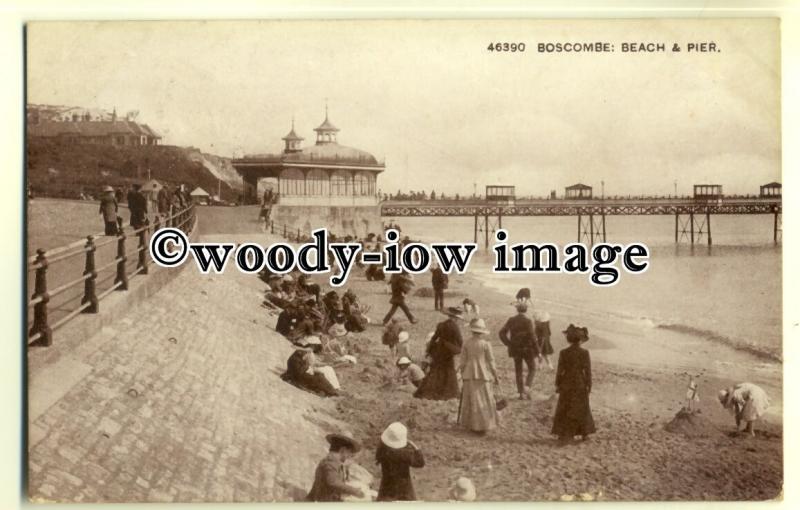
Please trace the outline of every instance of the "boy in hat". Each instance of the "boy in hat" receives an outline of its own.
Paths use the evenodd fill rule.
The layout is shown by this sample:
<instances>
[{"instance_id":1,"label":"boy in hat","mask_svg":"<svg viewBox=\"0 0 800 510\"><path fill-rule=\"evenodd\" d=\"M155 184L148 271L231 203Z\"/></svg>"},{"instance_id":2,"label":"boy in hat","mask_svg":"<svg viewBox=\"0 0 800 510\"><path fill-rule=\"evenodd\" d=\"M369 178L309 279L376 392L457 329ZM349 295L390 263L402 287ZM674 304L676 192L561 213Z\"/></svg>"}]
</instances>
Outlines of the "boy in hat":
<instances>
[{"instance_id":1,"label":"boy in hat","mask_svg":"<svg viewBox=\"0 0 800 510\"><path fill-rule=\"evenodd\" d=\"M407 381L411 382L416 388L418 388L425 376L424 370L417 365L413 363L409 357L403 355L396 363L399 370L398 379L401 384L405 383Z\"/></svg>"},{"instance_id":2,"label":"boy in hat","mask_svg":"<svg viewBox=\"0 0 800 510\"><path fill-rule=\"evenodd\" d=\"M348 479L347 466L350 460L361 448L360 444L349 435L341 434L330 434L325 437L330 446L328 455L320 461L315 471L315 478L311 489L306 498L307 501L335 502L342 501L343 496L350 495L360 498L364 497L363 491L359 488L350 486L346 483Z\"/></svg>"}]
</instances>

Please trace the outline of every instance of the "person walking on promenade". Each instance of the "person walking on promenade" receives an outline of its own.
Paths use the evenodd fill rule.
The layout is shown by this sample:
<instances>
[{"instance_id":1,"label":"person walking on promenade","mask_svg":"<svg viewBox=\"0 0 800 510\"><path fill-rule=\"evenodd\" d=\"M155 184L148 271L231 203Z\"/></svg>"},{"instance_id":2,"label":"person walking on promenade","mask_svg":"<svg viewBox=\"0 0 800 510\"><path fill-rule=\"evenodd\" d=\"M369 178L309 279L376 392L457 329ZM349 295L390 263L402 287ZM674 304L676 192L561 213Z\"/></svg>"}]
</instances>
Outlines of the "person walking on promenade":
<instances>
[{"instance_id":1,"label":"person walking on promenade","mask_svg":"<svg viewBox=\"0 0 800 510\"><path fill-rule=\"evenodd\" d=\"M105 186L100 201L100 206L99 213L103 215L103 217L105 228L105 235L118 235L117 222L118 204L115 198L113 188L110 186Z\"/></svg>"},{"instance_id":2,"label":"person walking on promenade","mask_svg":"<svg viewBox=\"0 0 800 510\"><path fill-rule=\"evenodd\" d=\"M157 202L158 212L160 215L165 217L169 215L170 207L172 202L171 195L166 185L158 191L157 196Z\"/></svg>"},{"instance_id":3,"label":"person walking on promenade","mask_svg":"<svg viewBox=\"0 0 800 510\"><path fill-rule=\"evenodd\" d=\"M449 280L448 275L443 272L440 266L437 263L432 270L432 285L434 293L434 309L439 311L444 309L444 291L448 286Z\"/></svg>"},{"instance_id":4,"label":"person walking on promenade","mask_svg":"<svg viewBox=\"0 0 800 510\"><path fill-rule=\"evenodd\" d=\"M454 357L461 352L463 341L459 321L463 321L463 310L450 306L446 311L448 319L438 324L434 333L428 344L426 353L430 360L429 368L426 376L415 393L413 397L434 400L446 400L453 399L459 396L459 385L455 367Z\"/></svg>"},{"instance_id":5,"label":"person walking on promenade","mask_svg":"<svg viewBox=\"0 0 800 510\"><path fill-rule=\"evenodd\" d=\"M147 223L147 200L141 191L141 184L136 183L128 194L128 203L130 214L130 225L135 229L142 227Z\"/></svg>"},{"instance_id":6,"label":"person walking on promenade","mask_svg":"<svg viewBox=\"0 0 800 510\"><path fill-rule=\"evenodd\" d=\"M411 477L410 468L419 468L424 467L425 463L421 450L411 441L407 439L407 427L399 422L394 422L385 429L381 436L381 441L376 451L376 463L381 466L381 480L377 497L377 501L416 501L416 496Z\"/></svg>"},{"instance_id":7,"label":"person walking on promenade","mask_svg":"<svg viewBox=\"0 0 800 510\"><path fill-rule=\"evenodd\" d=\"M350 495L360 498L364 497L363 491L359 488L351 486L346 483L349 477L347 467L351 459L361 448L360 443L348 435L340 434L330 434L325 437L330 446L328 455L320 461L315 471L314 481L311 489L306 498L307 501L320 502L340 502L344 496Z\"/></svg>"},{"instance_id":8,"label":"person walking on promenade","mask_svg":"<svg viewBox=\"0 0 800 510\"><path fill-rule=\"evenodd\" d=\"M520 399L531 399L530 390L536 372L535 359L539 354L538 342L532 321L525 315L527 311L527 305L518 302L516 306L517 314L509 319L499 331L499 338L508 349L508 354L514 361L517 391ZM527 366L528 372L523 384L523 361Z\"/></svg>"},{"instance_id":9,"label":"person walking on promenade","mask_svg":"<svg viewBox=\"0 0 800 510\"><path fill-rule=\"evenodd\" d=\"M535 331L538 341L540 359L544 360L551 371L554 368L550 358L554 351L550 341L551 332L550 327L550 314L545 311L534 311L534 318Z\"/></svg>"},{"instance_id":10,"label":"person walking on promenade","mask_svg":"<svg viewBox=\"0 0 800 510\"><path fill-rule=\"evenodd\" d=\"M563 332L570 346L560 351L555 380L556 390L559 395L552 429L552 433L558 436L560 445L567 444L577 435L581 435L583 440L587 439L588 435L595 432L595 426L591 412L589 401L592 383L590 355L588 351L579 345L588 340L588 330L584 327L577 327L572 324Z\"/></svg>"},{"instance_id":11,"label":"person walking on promenade","mask_svg":"<svg viewBox=\"0 0 800 510\"><path fill-rule=\"evenodd\" d=\"M498 416L493 388L493 384L500 384L498 376L492 347L485 337L489 332L483 319L476 318L471 321L469 326L472 336L465 342L460 360L459 369L462 380L461 400L459 408L458 424L463 427L479 434L484 434L498 425Z\"/></svg>"},{"instance_id":12,"label":"person walking on promenade","mask_svg":"<svg viewBox=\"0 0 800 510\"><path fill-rule=\"evenodd\" d=\"M409 274L400 273L392 275L389 283L391 291L391 296L390 301L391 307L382 322L385 326L393 316L399 307L403 311L411 323L415 324L417 320L408 307L405 301L405 295L413 288L414 284L413 280Z\"/></svg>"},{"instance_id":13,"label":"person walking on promenade","mask_svg":"<svg viewBox=\"0 0 800 510\"><path fill-rule=\"evenodd\" d=\"M744 382L720 391L718 395L719 400L723 407L730 410L734 416L736 423L736 429L738 433L742 421L746 422L745 432L750 434L750 436L755 436L753 425L764 413L770 404L769 398L764 390L758 386L752 383Z\"/></svg>"}]
</instances>

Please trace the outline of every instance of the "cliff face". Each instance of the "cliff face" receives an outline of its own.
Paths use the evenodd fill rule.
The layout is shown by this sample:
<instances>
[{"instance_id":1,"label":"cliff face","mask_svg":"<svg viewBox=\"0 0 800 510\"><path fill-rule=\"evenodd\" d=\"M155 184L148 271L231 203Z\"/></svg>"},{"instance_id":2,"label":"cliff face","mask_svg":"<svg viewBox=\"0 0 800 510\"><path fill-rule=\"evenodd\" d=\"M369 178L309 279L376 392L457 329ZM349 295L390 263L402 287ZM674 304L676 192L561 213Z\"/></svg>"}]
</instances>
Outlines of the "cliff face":
<instances>
[{"instance_id":1,"label":"cliff face","mask_svg":"<svg viewBox=\"0 0 800 510\"><path fill-rule=\"evenodd\" d=\"M242 190L242 176L231 166L231 159L211 154L203 153L198 149L191 147L185 149L190 160L200 162L212 175L226 183L232 188L238 190Z\"/></svg>"},{"instance_id":2,"label":"cliff face","mask_svg":"<svg viewBox=\"0 0 800 510\"><path fill-rule=\"evenodd\" d=\"M218 188L218 181L223 200L234 202L239 199L239 190L230 185L236 181L225 168L225 160L231 171L229 160L200 153L197 149L169 146L117 146L94 144L72 144L54 140L29 136L26 146L26 166L28 183L32 186L36 194L67 198L78 198L81 193L96 194L104 186L123 187L135 182L142 182L150 178L172 185L185 184L191 189L198 185L215 196Z\"/></svg>"}]
</instances>

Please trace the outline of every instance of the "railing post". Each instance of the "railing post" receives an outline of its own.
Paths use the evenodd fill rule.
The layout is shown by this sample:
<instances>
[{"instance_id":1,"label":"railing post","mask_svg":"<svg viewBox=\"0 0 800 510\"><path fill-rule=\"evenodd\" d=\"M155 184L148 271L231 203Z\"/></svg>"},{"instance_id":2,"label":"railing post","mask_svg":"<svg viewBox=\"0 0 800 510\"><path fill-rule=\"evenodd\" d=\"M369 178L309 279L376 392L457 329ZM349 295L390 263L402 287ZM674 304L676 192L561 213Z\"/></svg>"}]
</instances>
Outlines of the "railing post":
<instances>
[{"instance_id":1,"label":"railing post","mask_svg":"<svg viewBox=\"0 0 800 510\"><path fill-rule=\"evenodd\" d=\"M173 212L173 206L171 203L169 207L168 215L165 221L166 225L164 226L168 227L173 226L174 222L172 218Z\"/></svg>"},{"instance_id":2,"label":"railing post","mask_svg":"<svg viewBox=\"0 0 800 510\"><path fill-rule=\"evenodd\" d=\"M147 275L148 271L146 249L147 245L146 240L146 235L149 227L143 227L138 234L138 258L137 269L140 269L139 273L143 275Z\"/></svg>"},{"instance_id":3,"label":"railing post","mask_svg":"<svg viewBox=\"0 0 800 510\"><path fill-rule=\"evenodd\" d=\"M283 227L283 237L286 238L287 236L287 231L286 224L284 224Z\"/></svg>"},{"instance_id":4,"label":"railing post","mask_svg":"<svg viewBox=\"0 0 800 510\"><path fill-rule=\"evenodd\" d=\"M49 296L47 292L47 270L48 264L44 250L38 249L35 263L39 265L36 271L33 299L41 297L41 301L34 306L34 317L33 324L29 332L29 337L39 333L41 337L35 342L40 345L49 346L52 344L52 331L48 324L47 304L49 300Z\"/></svg>"},{"instance_id":5,"label":"railing post","mask_svg":"<svg viewBox=\"0 0 800 510\"><path fill-rule=\"evenodd\" d=\"M122 284L116 290L128 290L128 280L125 267L127 259L125 251L125 241L126 237L123 231L121 232L118 238L117 251L117 257L118 259L116 276L114 282L115 285L119 283Z\"/></svg>"},{"instance_id":6,"label":"railing post","mask_svg":"<svg viewBox=\"0 0 800 510\"><path fill-rule=\"evenodd\" d=\"M297 231L297 242L300 242L300 228L298 228Z\"/></svg>"},{"instance_id":7,"label":"railing post","mask_svg":"<svg viewBox=\"0 0 800 510\"><path fill-rule=\"evenodd\" d=\"M157 215L154 222L154 232L157 232L161 227L161 219L160 215Z\"/></svg>"},{"instance_id":8,"label":"railing post","mask_svg":"<svg viewBox=\"0 0 800 510\"><path fill-rule=\"evenodd\" d=\"M99 309L99 303L96 294L96 278L97 276L95 262L95 256L96 248L93 236L87 236L87 242L85 246L86 255L84 275L89 275L84 284L84 295L81 301L81 305L89 303L91 305L82 312L84 313L98 313Z\"/></svg>"},{"instance_id":9,"label":"railing post","mask_svg":"<svg viewBox=\"0 0 800 510\"><path fill-rule=\"evenodd\" d=\"M270 233L273 234L274 234L274 222L272 219L270 222Z\"/></svg>"}]
</instances>

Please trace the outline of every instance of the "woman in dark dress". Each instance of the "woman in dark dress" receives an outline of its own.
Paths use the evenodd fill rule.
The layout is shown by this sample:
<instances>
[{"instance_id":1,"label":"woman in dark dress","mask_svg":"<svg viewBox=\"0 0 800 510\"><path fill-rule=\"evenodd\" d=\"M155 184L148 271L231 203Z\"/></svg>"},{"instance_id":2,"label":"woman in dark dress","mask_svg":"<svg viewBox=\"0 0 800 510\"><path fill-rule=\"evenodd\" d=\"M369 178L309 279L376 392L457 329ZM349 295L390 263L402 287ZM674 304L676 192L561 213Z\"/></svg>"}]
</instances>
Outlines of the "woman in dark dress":
<instances>
[{"instance_id":1,"label":"woman in dark dress","mask_svg":"<svg viewBox=\"0 0 800 510\"><path fill-rule=\"evenodd\" d=\"M287 369L281 377L285 381L297 387L324 397L340 395L338 391L323 374L313 370L316 358L314 354L319 354L322 349L321 341L316 337L310 336L298 341L297 348L287 361Z\"/></svg>"},{"instance_id":2,"label":"woman in dark dress","mask_svg":"<svg viewBox=\"0 0 800 510\"><path fill-rule=\"evenodd\" d=\"M415 501L416 497L410 473L410 467L419 468L424 467L425 463L423 455L417 446L407 439L407 429L402 423L396 422L388 426L381 436L381 441L376 451L376 462L381 465L381 481L377 501Z\"/></svg>"},{"instance_id":3,"label":"woman in dark dress","mask_svg":"<svg viewBox=\"0 0 800 510\"><path fill-rule=\"evenodd\" d=\"M588 329L571 325L563 332L571 345L560 352L559 357L555 383L559 396L551 433L557 435L561 444L565 444L571 441L577 435L581 435L583 440L587 439L588 435L595 432L595 426L592 416L589 403L589 394L592 386L590 357L588 351L579 345L588 340Z\"/></svg>"},{"instance_id":4,"label":"woman in dark dress","mask_svg":"<svg viewBox=\"0 0 800 510\"><path fill-rule=\"evenodd\" d=\"M463 310L450 306L446 311L448 319L438 324L434 334L429 342L426 354L431 360L428 372L413 397L432 400L448 400L458 398L460 393L454 358L461 353L463 342L459 321L463 320Z\"/></svg>"}]
</instances>

